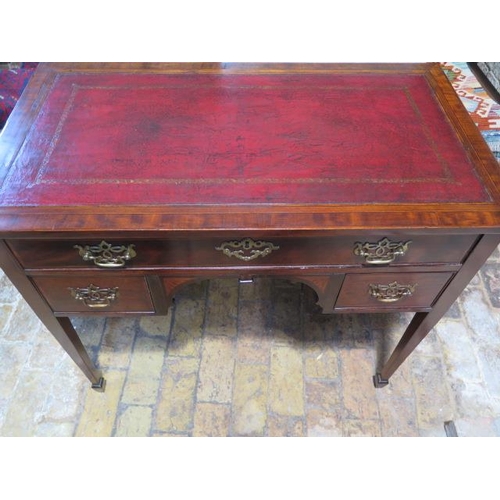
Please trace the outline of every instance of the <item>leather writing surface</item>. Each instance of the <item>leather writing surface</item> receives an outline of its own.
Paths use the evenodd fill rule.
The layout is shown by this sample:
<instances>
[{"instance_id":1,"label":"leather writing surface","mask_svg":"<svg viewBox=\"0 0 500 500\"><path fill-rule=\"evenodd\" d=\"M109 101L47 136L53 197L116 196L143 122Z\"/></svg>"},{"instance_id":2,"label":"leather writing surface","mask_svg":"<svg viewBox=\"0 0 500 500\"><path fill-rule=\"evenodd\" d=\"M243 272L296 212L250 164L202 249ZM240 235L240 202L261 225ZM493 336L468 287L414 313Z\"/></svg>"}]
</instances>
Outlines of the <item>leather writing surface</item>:
<instances>
[{"instance_id":1,"label":"leather writing surface","mask_svg":"<svg viewBox=\"0 0 500 500\"><path fill-rule=\"evenodd\" d=\"M491 199L480 181L471 162L423 76L418 74L353 74L198 75L103 73L68 73L57 77L23 145L12 163L0 193L0 204L5 205L182 204L294 203L301 204L487 202Z\"/></svg>"}]
</instances>

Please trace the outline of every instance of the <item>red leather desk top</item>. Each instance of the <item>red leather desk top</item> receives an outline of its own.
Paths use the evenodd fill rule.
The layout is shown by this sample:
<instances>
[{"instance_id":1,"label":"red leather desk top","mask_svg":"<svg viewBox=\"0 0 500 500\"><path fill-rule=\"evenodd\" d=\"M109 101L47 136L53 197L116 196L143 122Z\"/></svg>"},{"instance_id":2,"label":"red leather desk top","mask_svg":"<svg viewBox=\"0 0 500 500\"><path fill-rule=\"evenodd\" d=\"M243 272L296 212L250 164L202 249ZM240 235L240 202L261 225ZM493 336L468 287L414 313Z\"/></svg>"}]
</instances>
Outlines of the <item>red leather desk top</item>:
<instances>
[{"instance_id":1,"label":"red leather desk top","mask_svg":"<svg viewBox=\"0 0 500 500\"><path fill-rule=\"evenodd\" d=\"M0 206L124 204L128 205L239 204L277 204L478 203L490 201L490 196L480 181L474 166L422 73L358 73L353 71L336 74L259 73L255 74L171 74L120 72L72 72L58 74L53 81L21 147L13 157L0 190Z\"/></svg>"}]
</instances>

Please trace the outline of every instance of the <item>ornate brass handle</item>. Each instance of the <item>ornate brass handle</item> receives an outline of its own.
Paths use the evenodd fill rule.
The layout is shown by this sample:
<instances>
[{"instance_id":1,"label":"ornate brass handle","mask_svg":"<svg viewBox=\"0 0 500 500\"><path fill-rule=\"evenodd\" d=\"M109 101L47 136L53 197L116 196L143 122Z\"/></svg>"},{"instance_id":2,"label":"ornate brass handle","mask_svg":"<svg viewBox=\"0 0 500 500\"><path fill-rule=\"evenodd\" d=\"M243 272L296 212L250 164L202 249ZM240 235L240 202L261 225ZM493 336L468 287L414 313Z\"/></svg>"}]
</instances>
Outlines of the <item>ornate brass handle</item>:
<instances>
[{"instance_id":1,"label":"ornate brass handle","mask_svg":"<svg viewBox=\"0 0 500 500\"><path fill-rule=\"evenodd\" d=\"M394 261L396 257L405 255L411 242L411 240L404 242L394 242L386 238L384 238L377 243L363 242L365 243L356 242L353 250L354 254L365 258L365 262L369 264L373 264L377 265L388 264Z\"/></svg>"},{"instance_id":2,"label":"ornate brass handle","mask_svg":"<svg viewBox=\"0 0 500 500\"><path fill-rule=\"evenodd\" d=\"M411 296L415 291L417 284L411 285L400 285L395 281L387 285L379 284L369 284L369 291L370 295L376 299L381 302L387 303L396 302L407 296Z\"/></svg>"},{"instance_id":3,"label":"ornate brass handle","mask_svg":"<svg viewBox=\"0 0 500 500\"><path fill-rule=\"evenodd\" d=\"M78 288L68 287L75 300L82 301L88 308L102 308L109 307L113 301L118 297L118 287L110 288L101 288L92 284L85 288Z\"/></svg>"},{"instance_id":4,"label":"ornate brass handle","mask_svg":"<svg viewBox=\"0 0 500 500\"><path fill-rule=\"evenodd\" d=\"M122 246L109 244L105 241L103 241L98 245L91 246L87 245L83 247L75 244L74 248L79 250L79 254L83 259L85 261L93 261L96 266L110 268L123 267L127 261L135 257L136 253L134 249L135 245Z\"/></svg>"},{"instance_id":5,"label":"ornate brass handle","mask_svg":"<svg viewBox=\"0 0 500 500\"><path fill-rule=\"evenodd\" d=\"M230 257L235 257L238 259L245 261L249 261L260 257L264 257L274 251L279 249L279 247L270 242L262 241L255 241L250 238L246 238L240 241L232 241L224 242L214 250L222 251L226 255Z\"/></svg>"}]
</instances>

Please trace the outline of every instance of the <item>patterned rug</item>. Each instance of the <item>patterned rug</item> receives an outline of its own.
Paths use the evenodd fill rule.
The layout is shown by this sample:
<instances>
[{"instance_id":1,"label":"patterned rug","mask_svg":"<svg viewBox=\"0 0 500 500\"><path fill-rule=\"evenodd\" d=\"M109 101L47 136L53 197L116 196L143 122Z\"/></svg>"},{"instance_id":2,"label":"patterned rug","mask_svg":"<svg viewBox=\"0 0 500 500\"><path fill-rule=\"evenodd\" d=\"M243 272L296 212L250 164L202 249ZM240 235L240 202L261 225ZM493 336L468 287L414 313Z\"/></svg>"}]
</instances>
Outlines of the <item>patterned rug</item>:
<instances>
[{"instance_id":1,"label":"patterned rug","mask_svg":"<svg viewBox=\"0 0 500 500\"><path fill-rule=\"evenodd\" d=\"M9 63L7 67L0 69L0 130L2 129L7 119L11 113L14 107L35 70L38 63L25 63L15 64Z\"/></svg>"},{"instance_id":2,"label":"patterned rug","mask_svg":"<svg viewBox=\"0 0 500 500\"><path fill-rule=\"evenodd\" d=\"M500 104L491 99L486 92L481 86L465 62L444 62L442 65L444 71L460 98L465 107L478 127L493 153L500 163Z\"/></svg>"},{"instance_id":3,"label":"patterned rug","mask_svg":"<svg viewBox=\"0 0 500 500\"><path fill-rule=\"evenodd\" d=\"M500 104L492 100L481 86L465 62L442 62L442 66L446 74L486 141L496 158L500 161ZM21 63L17 67L0 69L0 130L1 130L36 68L38 63Z\"/></svg>"}]
</instances>

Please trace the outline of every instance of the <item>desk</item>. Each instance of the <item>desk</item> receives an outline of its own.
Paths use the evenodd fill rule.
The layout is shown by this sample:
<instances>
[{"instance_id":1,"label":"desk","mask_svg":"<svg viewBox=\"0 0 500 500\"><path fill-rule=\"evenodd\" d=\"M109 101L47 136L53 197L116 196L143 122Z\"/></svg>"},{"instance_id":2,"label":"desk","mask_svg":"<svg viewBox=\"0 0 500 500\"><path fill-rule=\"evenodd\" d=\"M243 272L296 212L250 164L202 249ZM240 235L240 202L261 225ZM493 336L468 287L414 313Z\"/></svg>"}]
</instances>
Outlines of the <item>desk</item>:
<instances>
[{"instance_id":1,"label":"desk","mask_svg":"<svg viewBox=\"0 0 500 500\"><path fill-rule=\"evenodd\" d=\"M500 242L500 179L498 165L438 64L366 65L113 64L41 64L0 136L0 265L34 311L98 390L104 390L104 375L93 365L69 319L72 315L165 315L172 299L181 286L202 279L232 276L248 282L258 276L281 277L311 286L324 313L416 312L391 356L373 380L381 388L444 314Z\"/></svg>"}]
</instances>

